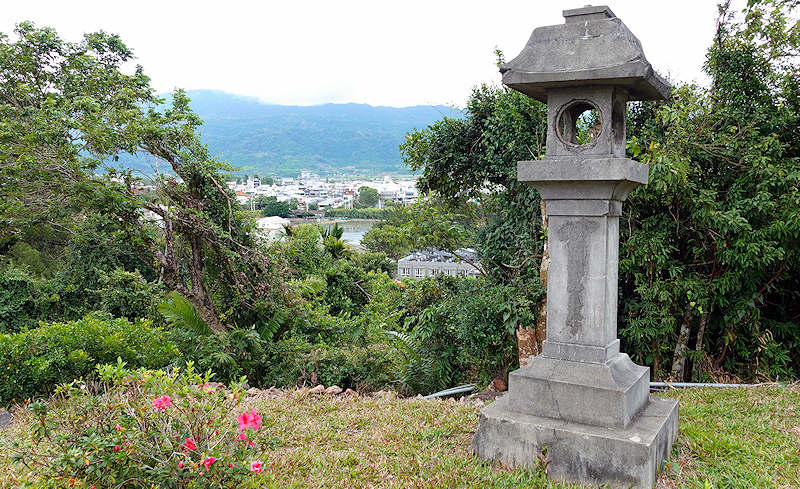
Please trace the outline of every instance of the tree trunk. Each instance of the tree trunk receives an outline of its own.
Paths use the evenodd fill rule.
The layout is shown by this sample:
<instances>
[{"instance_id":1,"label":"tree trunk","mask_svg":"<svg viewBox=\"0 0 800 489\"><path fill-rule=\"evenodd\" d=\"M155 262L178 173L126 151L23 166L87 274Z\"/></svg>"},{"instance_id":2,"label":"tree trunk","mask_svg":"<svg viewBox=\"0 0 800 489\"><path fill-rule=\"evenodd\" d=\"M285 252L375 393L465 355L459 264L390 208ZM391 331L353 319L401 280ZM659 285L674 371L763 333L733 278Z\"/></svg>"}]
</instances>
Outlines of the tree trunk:
<instances>
[{"instance_id":1,"label":"tree trunk","mask_svg":"<svg viewBox=\"0 0 800 489\"><path fill-rule=\"evenodd\" d=\"M201 317L216 335L221 336L228 332L227 328L220 321L214 305L204 286L203 273L203 265L202 248L199 238L193 236L189 239L191 246L192 253L191 270L191 289L187 298L192 302Z\"/></svg>"},{"instance_id":2,"label":"tree trunk","mask_svg":"<svg viewBox=\"0 0 800 489\"><path fill-rule=\"evenodd\" d=\"M695 349L698 352L697 359L694 363L693 370L693 380L698 381L701 373L701 368L705 355L703 342L705 329L707 324L710 311L705 311L702 315L699 322L698 330Z\"/></svg>"},{"instance_id":3,"label":"tree trunk","mask_svg":"<svg viewBox=\"0 0 800 489\"><path fill-rule=\"evenodd\" d=\"M691 306L687 305L681 326L673 357L672 369L670 377L673 381L680 382L684 380L685 372L685 365L686 359L685 354L688 349L688 344L691 331Z\"/></svg>"},{"instance_id":4,"label":"tree trunk","mask_svg":"<svg viewBox=\"0 0 800 489\"><path fill-rule=\"evenodd\" d=\"M540 300L538 305L537 320L534 328L526 327L519 328L517 332L518 350L520 365L523 366L527 364L526 359L541 353L542 344L546 336L546 301L547 297L545 293ZM540 267L540 280L543 286L547 286L547 275L549 267L549 262L548 241L545 239ZM540 206L541 210L543 228L547 227L547 219L546 214L545 201L541 200Z\"/></svg>"},{"instance_id":5,"label":"tree trunk","mask_svg":"<svg viewBox=\"0 0 800 489\"><path fill-rule=\"evenodd\" d=\"M652 370L653 374L653 380L660 379L660 372L661 360L659 346L658 342L655 337L652 342L653 360L653 366Z\"/></svg>"}]
</instances>

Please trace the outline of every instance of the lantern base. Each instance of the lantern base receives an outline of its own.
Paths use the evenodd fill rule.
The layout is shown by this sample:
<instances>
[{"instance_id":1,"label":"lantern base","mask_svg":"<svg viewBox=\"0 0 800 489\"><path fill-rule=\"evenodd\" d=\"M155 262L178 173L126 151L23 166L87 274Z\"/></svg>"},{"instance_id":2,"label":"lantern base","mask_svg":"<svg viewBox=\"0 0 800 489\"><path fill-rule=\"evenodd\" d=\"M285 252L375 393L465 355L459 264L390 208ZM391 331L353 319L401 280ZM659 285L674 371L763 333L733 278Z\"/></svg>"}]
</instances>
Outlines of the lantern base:
<instances>
[{"instance_id":1,"label":"lantern base","mask_svg":"<svg viewBox=\"0 0 800 489\"><path fill-rule=\"evenodd\" d=\"M524 414L510 410L508 396L504 396L482 410L477 431L472 442L473 452L481 458L498 462L509 467L520 467L535 470L547 464L547 472L552 479L593 485L606 484L611 487L651 489L661 468L669 455L678 430L678 401L672 399L652 398L636 419L626 428L607 428Z\"/></svg>"}]
</instances>

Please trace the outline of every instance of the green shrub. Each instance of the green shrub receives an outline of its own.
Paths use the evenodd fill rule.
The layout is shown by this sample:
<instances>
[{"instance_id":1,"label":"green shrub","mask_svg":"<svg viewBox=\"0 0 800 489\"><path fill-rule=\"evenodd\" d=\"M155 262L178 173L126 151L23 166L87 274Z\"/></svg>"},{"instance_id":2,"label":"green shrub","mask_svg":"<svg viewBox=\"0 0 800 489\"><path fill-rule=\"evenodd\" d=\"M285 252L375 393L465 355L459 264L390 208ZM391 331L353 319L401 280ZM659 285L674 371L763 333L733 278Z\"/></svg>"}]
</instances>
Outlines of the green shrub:
<instances>
[{"instance_id":1,"label":"green shrub","mask_svg":"<svg viewBox=\"0 0 800 489\"><path fill-rule=\"evenodd\" d=\"M176 362L181 355L172 343L167 339L163 330L151 326L150 322L145 320L108 319L95 315L90 315L73 322L43 324L38 328L11 334L0 334L0 404L45 393L55 385L90 375L98 364L115 362L118 358L132 366L150 368L164 367Z\"/></svg>"},{"instance_id":2,"label":"green shrub","mask_svg":"<svg viewBox=\"0 0 800 489\"><path fill-rule=\"evenodd\" d=\"M402 359L395 377L400 389L408 393L428 393L466 382L475 382L485 385L496 376L505 376L510 369L516 366L515 330L521 325L532 324L536 321L527 298L516 296L510 286L493 285L485 278L460 278L439 276L418 281L409 285L403 303L404 316L401 331L389 331L388 339Z\"/></svg>"},{"instance_id":3,"label":"green shrub","mask_svg":"<svg viewBox=\"0 0 800 489\"><path fill-rule=\"evenodd\" d=\"M11 333L36 326L39 322L55 320L66 321L78 319L93 311L102 311L114 317L124 317L129 319L157 317L156 306L163 296L163 286L159 283L146 281L138 271L128 272L121 268L116 268L106 272L102 270L93 270L93 279L84 284L71 284L64 281L62 276L48 279L34 278L25 270L12 267L0 272L0 333Z\"/></svg>"},{"instance_id":4,"label":"green shrub","mask_svg":"<svg viewBox=\"0 0 800 489\"><path fill-rule=\"evenodd\" d=\"M31 429L29 434L14 442L11 447L16 459L36 467L43 482L58 480L71 482L63 487L119 487L192 489L231 487L264 487L269 472L263 464L266 452L275 448L276 441L267 428L270 421L242 405L243 393L239 385L230 390L209 383L209 374L202 376L194 373L190 366L185 373L126 369L123 362L113 365L97 366L100 386L68 384L59 387L50 401L31 404L31 415L25 416Z\"/></svg>"},{"instance_id":5,"label":"green shrub","mask_svg":"<svg viewBox=\"0 0 800 489\"><path fill-rule=\"evenodd\" d=\"M157 305L163 297L164 291L161 283L146 281L139 272L128 272L119 268L107 273L100 273L100 288L90 291L96 295L97 310L105 312L114 317L123 317L132 320L139 318L151 318L156 317Z\"/></svg>"},{"instance_id":6,"label":"green shrub","mask_svg":"<svg viewBox=\"0 0 800 489\"><path fill-rule=\"evenodd\" d=\"M269 368L263 380L262 385L291 386L306 384L338 385L343 388L350 388L363 392L367 392L391 386L394 366L393 356L389 348L381 344L373 344L365 346L332 346L321 342L312 343L298 337L294 337L271 344L269 351Z\"/></svg>"},{"instance_id":7,"label":"green shrub","mask_svg":"<svg viewBox=\"0 0 800 489\"><path fill-rule=\"evenodd\" d=\"M353 254L351 261L357 266L368 272L371 271L382 271L391 276L395 275L397 268L397 263L389 258L385 253L367 251Z\"/></svg>"},{"instance_id":8,"label":"green shrub","mask_svg":"<svg viewBox=\"0 0 800 489\"><path fill-rule=\"evenodd\" d=\"M8 268L0 273L0 333L17 331L30 324L34 324L40 315L39 294L39 283L25 271L15 268Z\"/></svg>"},{"instance_id":9,"label":"green shrub","mask_svg":"<svg viewBox=\"0 0 800 489\"><path fill-rule=\"evenodd\" d=\"M333 218L337 217L341 217L353 219L384 219L389 211L385 208L378 208L371 207L367 208L354 209L334 208L327 208L324 216Z\"/></svg>"}]
</instances>

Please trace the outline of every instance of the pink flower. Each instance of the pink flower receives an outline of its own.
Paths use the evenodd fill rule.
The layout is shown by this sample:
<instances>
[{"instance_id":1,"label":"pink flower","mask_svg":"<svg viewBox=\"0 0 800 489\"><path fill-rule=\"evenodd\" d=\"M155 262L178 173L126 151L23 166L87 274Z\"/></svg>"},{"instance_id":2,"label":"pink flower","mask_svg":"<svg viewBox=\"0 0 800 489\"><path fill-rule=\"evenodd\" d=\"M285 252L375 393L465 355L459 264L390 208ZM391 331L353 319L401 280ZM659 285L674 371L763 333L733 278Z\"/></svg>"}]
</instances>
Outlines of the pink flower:
<instances>
[{"instance_id":1,"label":"pink flower","mask_svg":"<svg viewBox=\"0 0 800 489\"><path fill-rule=\"evenodd\" d=\"M183 446L184 450L196 450L197 446L195 442L192 438L186 438Z\"/></svg>"},{"instance_id":2,"label":"pink flower","mask_svg":"<svg viewBox=\"0 0 800 489\"><path fill-rule=\"evenodd\" d=\"M237 418L239 423L238 428L239 432L249 428L256 430L260 428L262 422L262 418L256 414L254 409L249 413L245 412Z\"/></svg>"},{"instance_id":3,"label":"pink flower","mask_svg":"<svg viewBox=\"0 0 800 489\"><path fill-rule=\"evenodd\" d=\"M183 461L180 461L178 465L179 470L180 469L183 469L184 465Z\"/></svg>"},{"instance_id":4,"label":"pink flower","mask_svg":"<svg viewBox=\"0 0 800 489\"><path fill-rule=\"evenodd\" d=\"M121 425L117 424L115 428L118 431L120 431L124 428Z\"/></svg>"},{"instance_id":5,"label":"pink flower","mask_svg":"<svg viewBox=\"0 0 800 489\"><path fill-rule=\"evenodd\" d=\"M115 445L113 449L113 452L117 452L121 450L121 446L119 445Z\"/></svg>"},{"instance_id":6,"label":"pink flower","mask_svg":"<svg viewBox=\"0 0 800 489\"><path fill-rule=\"evenodd\" d=\"M152 402L153 407L158 411L162 412L173 405L171 399L168 395L163 395L163 396L155 398Z\"/></svg>"},{"instance_id":7,"label":"pink flower","mask_svg":"<svg viewBox=\"0 0 800 489\"><path fill-rule=\"evenodd\" d=\"M242 441L247 443L248 448L249 447L253 447L257 445L256 444L248 439L247 434L245 433L240 433L237 438Z\"/></svg>"},{"instance_id":8,"label":"pink flower","mask_svg":"<svg viewBox=\"0 0 800 489\"><path fill-rule=\"evenodd\" d=\"M262 462L259 461L255 461L250 463L250 471L259 473L263 472L263 469Z\"/></svg>"},{"instance_id":9,"label":"pink flower","mask_svg":"<svg viewBox=\"0 0 800 489\"><path fill-rule=\"evenodd\" d=\"M208 472L211 465L212 465L216 462L217 458L212 456L205 459L202 463L206 468L207 473Z\"/></svg>"}]
</instances>

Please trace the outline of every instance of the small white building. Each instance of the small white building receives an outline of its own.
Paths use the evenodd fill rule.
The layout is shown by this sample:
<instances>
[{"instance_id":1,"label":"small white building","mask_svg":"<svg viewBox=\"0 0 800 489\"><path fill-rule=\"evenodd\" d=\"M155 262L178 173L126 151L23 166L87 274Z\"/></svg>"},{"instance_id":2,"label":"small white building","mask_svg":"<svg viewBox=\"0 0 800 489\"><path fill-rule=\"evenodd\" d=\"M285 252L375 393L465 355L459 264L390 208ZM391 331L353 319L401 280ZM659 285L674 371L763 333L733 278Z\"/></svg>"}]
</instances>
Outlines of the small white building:
<instances>
[{"instance_id":1,"label":"small white building","mask_svg":"<svg viewBox=\"0 0 800 489\"><path fill-rule=\"evenodd\" d=\"M481 273L475 266L460 259L451 253L434 249L427 249L414 252L398 260L397 278L423 278L436 275L463 276L476 276ZM470 248L457 249L455 254L467 258L478 266L481 266L477 259L475 250Z\"/></svg>"},{"instance_id":2,"label":"small white building","mask_svg":"<svg viewBox=\"0 0 800 489\"><path fill-rule=\"evenodd\" d=\"M267 239L278 239L284 230L284 226L290 225L290 220L288 219L277 216L271 216L269 217L264 217L256 219L256 224L260 236Z\"/></svg>"}]
</instances>

